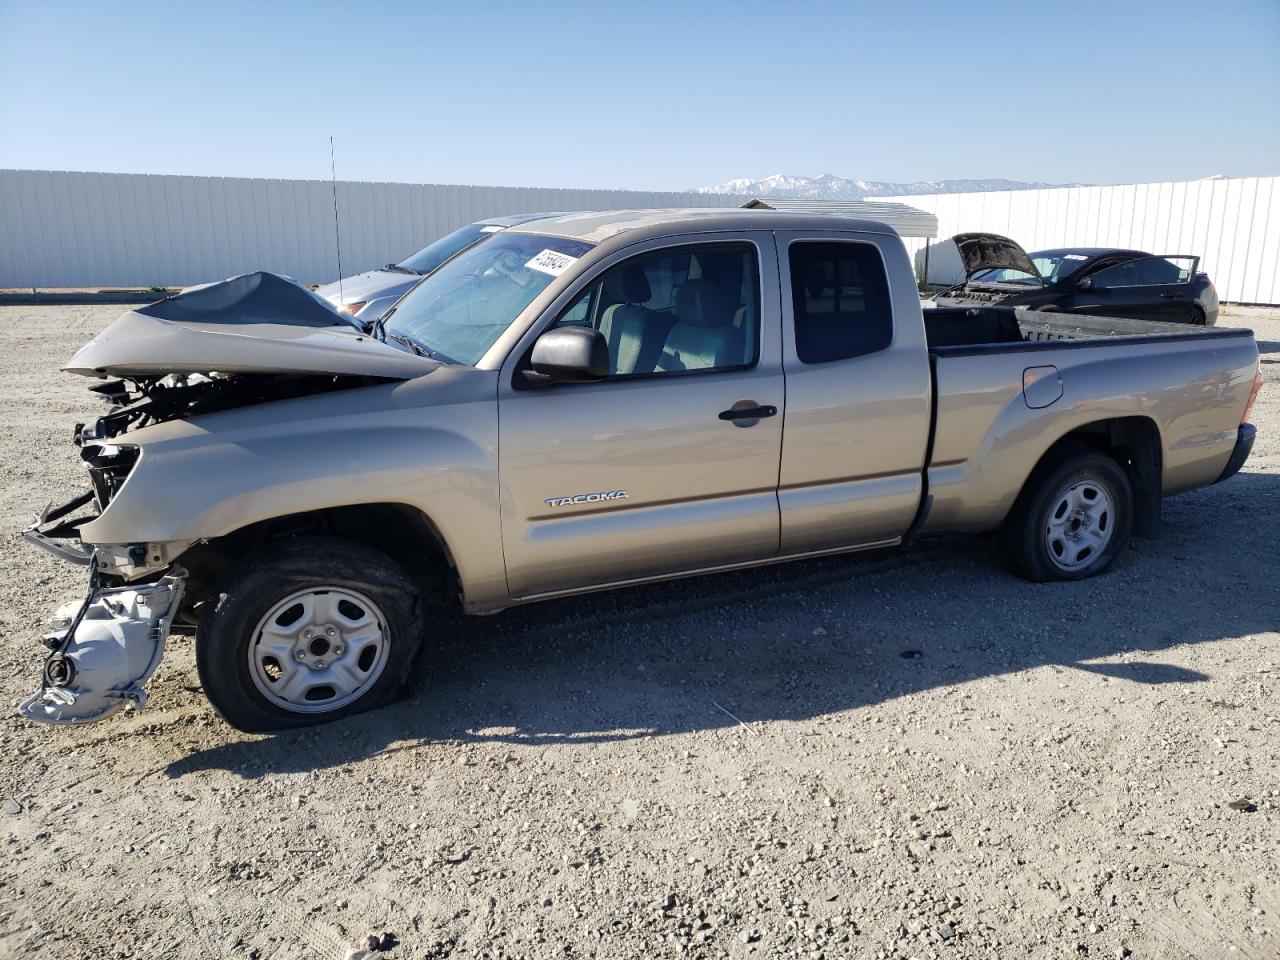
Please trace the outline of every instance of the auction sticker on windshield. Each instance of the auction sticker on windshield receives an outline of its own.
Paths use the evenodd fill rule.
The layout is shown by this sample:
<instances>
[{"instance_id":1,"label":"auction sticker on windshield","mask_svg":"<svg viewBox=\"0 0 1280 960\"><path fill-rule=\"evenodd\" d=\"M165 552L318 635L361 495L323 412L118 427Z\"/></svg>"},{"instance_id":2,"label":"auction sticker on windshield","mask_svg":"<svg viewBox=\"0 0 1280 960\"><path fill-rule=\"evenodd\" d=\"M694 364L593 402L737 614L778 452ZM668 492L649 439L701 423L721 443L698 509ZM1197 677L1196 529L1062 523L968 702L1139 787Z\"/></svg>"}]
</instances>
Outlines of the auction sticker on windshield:
<instances>
[{"instance_id":1,"label":"auction sticker on windshield","mask_svg":"<svg viewBox=\"0 0 1280 960\"><path fill-rule=\"evenodd\" d=\"M559 276L574 263L578 258L548 249L544 249L525 264L526 267L555 277Z\"/></svg>"}]
</instances>

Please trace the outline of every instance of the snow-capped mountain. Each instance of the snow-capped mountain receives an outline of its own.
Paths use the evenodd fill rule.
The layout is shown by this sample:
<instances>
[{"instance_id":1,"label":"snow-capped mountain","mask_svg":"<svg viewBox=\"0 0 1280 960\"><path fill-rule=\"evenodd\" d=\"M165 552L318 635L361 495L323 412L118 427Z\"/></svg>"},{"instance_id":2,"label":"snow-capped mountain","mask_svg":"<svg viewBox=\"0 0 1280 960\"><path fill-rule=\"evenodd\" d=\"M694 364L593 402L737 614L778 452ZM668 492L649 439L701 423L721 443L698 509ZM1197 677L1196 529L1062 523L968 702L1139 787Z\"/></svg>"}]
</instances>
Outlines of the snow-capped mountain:
<instances>
[{"instance_id":1,"label":"snow-capped mountain","mask_svg":"<svg viewBox=\"0 0 1280 960\"><path fill-rule=\"evenodd\" d=\"M693 188L695 193L723 193L747 196L791 197L809 199L859 199L867 197L944 193L1032 189L1064 185L997 179L961 179L900 183L849 179L830 174L811 177L777 174L760 179L740 178L709 186Z\"/></svg>"}]
</instances>

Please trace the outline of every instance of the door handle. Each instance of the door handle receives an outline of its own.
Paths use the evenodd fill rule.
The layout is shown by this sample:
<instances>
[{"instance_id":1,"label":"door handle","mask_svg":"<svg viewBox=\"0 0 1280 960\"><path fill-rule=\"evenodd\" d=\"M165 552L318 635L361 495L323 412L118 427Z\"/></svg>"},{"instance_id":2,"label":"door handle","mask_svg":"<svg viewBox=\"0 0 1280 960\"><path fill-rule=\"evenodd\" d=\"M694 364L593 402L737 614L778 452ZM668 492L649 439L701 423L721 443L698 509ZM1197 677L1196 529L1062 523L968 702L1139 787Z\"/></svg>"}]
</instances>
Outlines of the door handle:
<instances>
[{"instance_id":1,"label":"door handle","mask_svg":"<svg viewBox=\"0 0 1280 960\"><path fill-rule=\"evenodd\" d=\"M1163 293L1158 296L1164 299L1178 299L1182 298L1185 294L1175 293Z\"/></svg>"},{"instance_id":2,"label":"door handle","mask_svg":"<svg viewBox=\"0 0 1280 960\"><path fill-rule=\"evenodd\" d=\"M746 407L737 407L726 410L719 413L719 420L730 421L754 419L760 419L775 416L778 412L776 407L771 405L759 405Z\"/></svg>"}]
</instances>

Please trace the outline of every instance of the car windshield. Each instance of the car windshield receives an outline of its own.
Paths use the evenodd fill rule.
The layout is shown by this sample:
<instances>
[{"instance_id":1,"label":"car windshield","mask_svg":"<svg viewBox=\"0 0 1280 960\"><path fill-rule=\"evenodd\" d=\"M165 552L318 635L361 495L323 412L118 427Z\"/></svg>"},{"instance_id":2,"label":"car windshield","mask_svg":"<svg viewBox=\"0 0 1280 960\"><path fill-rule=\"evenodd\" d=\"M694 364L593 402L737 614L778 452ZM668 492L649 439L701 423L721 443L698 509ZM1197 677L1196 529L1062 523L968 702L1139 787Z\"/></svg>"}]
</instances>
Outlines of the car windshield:
<instances>
[{"instance_id":1,"label":"car windshield","mask_svg":"<svg viewBox=\"0 0 1280 960\"><path fill-rule=\"evenodd\" d=\"M441 238L398 264L402 268L421 274L430 273L451 257L482 239L505 228L495 225L469 224Z\"/></svg>"},{"instance_id":2,"label":"car windshield","mask_svg":"<svg viewBox=\"0 0 1280 960\"><path fill-rule=\"evenodd\" d=\"M387 318L384 327L387 337L402 337L439 359L469 365L475 365L515 318L556 278L594 245L573 239L504 231L454 257L407 292Z\"/></svg>"},{"instance_id":3,"label":"car windshield","mask_svg":"<svg viewBox=\"0 0 1280 960\"><path fill-rule=\"evenodd\" d=\"M971 282L1031 285L1040 286L1040 278L1019 270L1011 268L991 268L975 273L971 278Z\"/></svg>"},{"instance_id":4,"label":"car windshield","mask_svg":"<svg viewBox=\"0 0 1280 960\"><path fill-rule=\"evenodd\" d=\"M1082 266L1089 259L1085 254L1065 252L1038 252L1029 254L1033 264L1047 283L1055 283L1069 276Z\"/></svg>"}]
</instances>

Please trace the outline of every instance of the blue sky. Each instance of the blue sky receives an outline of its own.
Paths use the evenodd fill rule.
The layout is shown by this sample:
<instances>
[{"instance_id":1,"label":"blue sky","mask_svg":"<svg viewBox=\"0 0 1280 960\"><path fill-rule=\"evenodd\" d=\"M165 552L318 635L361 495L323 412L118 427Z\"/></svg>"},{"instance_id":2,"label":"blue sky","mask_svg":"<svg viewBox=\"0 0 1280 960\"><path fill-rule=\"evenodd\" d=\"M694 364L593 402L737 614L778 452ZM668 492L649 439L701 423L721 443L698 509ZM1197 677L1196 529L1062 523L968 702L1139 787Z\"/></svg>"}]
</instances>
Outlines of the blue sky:
<instances>
[{"instance_id":1,"label":"blue sky","mask_svg":"<svg viewBox=\"0 0 1280 960\"><path fill-rule=\"evenodd\" d=\"M341 179L671 189L779 172L894 180L984 177L1101 183L1280 173L1280 1L1223 2L883 3L506 2L464 3L161 3L0 0L0 167L311 178L328 176L328 136L335 135Z\"/></svg>"}]
</instances>

